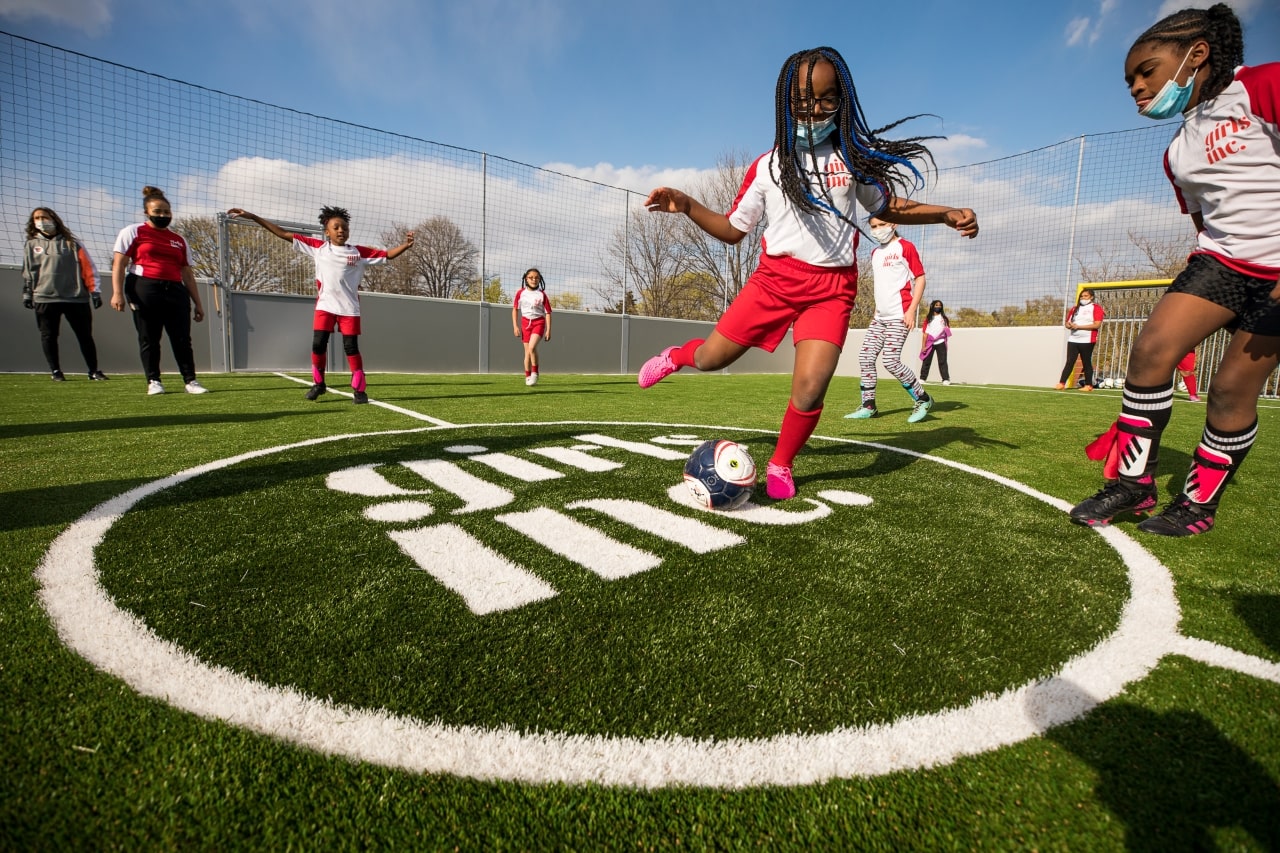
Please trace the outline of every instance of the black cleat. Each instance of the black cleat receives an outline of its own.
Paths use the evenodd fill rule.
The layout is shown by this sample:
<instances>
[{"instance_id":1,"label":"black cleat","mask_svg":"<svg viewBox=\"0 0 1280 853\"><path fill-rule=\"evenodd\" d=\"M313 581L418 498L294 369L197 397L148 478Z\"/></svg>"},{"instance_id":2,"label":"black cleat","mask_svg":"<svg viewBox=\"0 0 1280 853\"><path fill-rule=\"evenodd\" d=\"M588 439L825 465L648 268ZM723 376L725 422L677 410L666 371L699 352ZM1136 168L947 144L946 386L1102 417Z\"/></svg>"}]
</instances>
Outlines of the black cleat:
<instances>
[{"instance_id":1,"label":"black cleat","mask_svg":"<svg viewBox=\"0 0 1280 853\"><path fill-rule=\"evenodd\" d=\"M1088 526L1106 526L1118 515L1127 512L1138 514L1148 513L1155 509L1157 502L1157 491L1154 481L1148 483L1130 484L1120 481L1108 485L1091 497L1077 504L1070 512L1070 518L1075 523Z\"/></svg>"},{"instance_id":2,"label":"black cleat","mask_svg":"<svg viewBox=\"0 0 1280 853\"><path fill-rule=\"evenodd\" d=\"M310 401L315 401L320 396L327 392L327 388L325 382L320 382L312 385L306 393L304 398Z\"/></svg>"},{"instance_id":3,"label":"black cleat","mask_svg":"<svg viewBox=\"0 0 1280 853\"><path fill-rule=\"evenodd\" d=\"M1199 504L1194 502L1185 494L1179 494L1158 514L1144 520L1138 524L1138 530L1157 535L1178 537L1195 535L1209 531L1213 527L1216 510L1216 505Z\"/></svg>"},{"instance_id":4,"label":"black cleat","mask_svg":"<svg viewBox=\"0 0 1280 853\"><path fill-rule=\"evenodd\" d=\"M108 377L100 370L89 372L88 377L90 381L108 381Z\"/></svg>"},{"instance_id":5,"label":"black cleat","mask_svg":"<svg viewBox=\"0 0 1280 853\"><path fill-rule=\"evenodd\" d=\"M63 372L60 370L53 370L51 373L51 380L57 382L62 382L66 381Z\"/></svg>"},{"instance_id":6,"label":"black cleat","mask_svg":"<svg viewBox=\"0 0 1280 853\"><path fill-rule=\"evenodd\" d=\"M353 395L354 403L357 404L365 404L369 403L369 397L365 391L355 391Z\"/></svg>"}]
</instances>

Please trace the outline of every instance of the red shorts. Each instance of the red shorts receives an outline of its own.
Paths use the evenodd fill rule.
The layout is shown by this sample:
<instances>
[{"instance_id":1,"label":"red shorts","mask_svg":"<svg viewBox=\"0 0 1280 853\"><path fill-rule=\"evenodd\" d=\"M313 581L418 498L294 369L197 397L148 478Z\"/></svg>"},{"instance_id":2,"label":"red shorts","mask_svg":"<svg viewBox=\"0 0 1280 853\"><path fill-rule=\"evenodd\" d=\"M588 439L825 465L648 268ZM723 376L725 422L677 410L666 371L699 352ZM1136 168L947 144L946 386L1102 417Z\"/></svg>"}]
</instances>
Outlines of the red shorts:
<instances>
[{"instance_id":1,"label":"red shorts","mask_svg":"<svg viewBox=\"0 0 1280 853\"><path fill-rule=\"evenodd\" d=\"M321 331L332 332L336 326L339 332L345 336L358 336L361 332L361 316L339 315L318 309L314 313L313 331Z\"/></svg>"},{"instance_id":2,"label":"red shorts","mask_svg":"<svg viewBox=\"0 0 1280 853\"><path fill-rule=\"evenodd\" d=\"M1193 349L1183 357L1178 363L1176 368L1179 372L1186 373L1195 371L1196 359L1195 352Z\"/></svg>"},{"instance_id":3,"label":"red shorts","mask_svg":"<svg viewBox=\"0 0 1280 853\"><path fill-rule=\"evenodd\" d=\"M521 320L522 336L522 341L528 343L533 335L537 335L541 337L545 337L546 329L546 317L528 318L522 316Z\"/></svg>"},{"instance_id":4,"label":"red shorts","mask_svg":"<svg viewBox=\"0 0 1280 853\"><path fill-rule=\"evenodd\" d=\"M857 293L857 267L828 268L818 267L793 258L764 255L757 269L716 325L716 330L726 338L742 346L757 347L772 353L793 326L793 343L813 339L827 341L842 349L848 332L849 321Z\"/></svg>"}]
</instances>

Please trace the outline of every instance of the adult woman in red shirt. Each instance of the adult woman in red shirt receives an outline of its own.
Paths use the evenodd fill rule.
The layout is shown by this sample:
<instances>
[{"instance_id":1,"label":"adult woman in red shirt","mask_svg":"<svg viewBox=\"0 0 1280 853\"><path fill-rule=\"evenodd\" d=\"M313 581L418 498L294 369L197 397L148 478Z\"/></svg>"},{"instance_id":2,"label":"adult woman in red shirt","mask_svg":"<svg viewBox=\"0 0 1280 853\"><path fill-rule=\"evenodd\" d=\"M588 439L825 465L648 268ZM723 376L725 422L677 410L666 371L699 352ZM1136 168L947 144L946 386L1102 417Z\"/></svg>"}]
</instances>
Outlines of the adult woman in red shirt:
<instances>
[{"instance_id":1,"label":"adult woman in red shirt","mask_svg":"<svg viewBox=\"0 0 1280 853\"><path fill-rule=\"evenodd\" d=\"M138 333L140 355L148 384L147 395L164 394L160 371L160 340L162 333L167 333L172 351L187 392L200 395L208 391L197 381L190 330L193 302L195 322L203 321L204 312L190 263L188 247L181 235L168 229L173 216L169 203L162 190L149 186L142 189L146 222L128 226L120 232L115 243L112 273L113 293L111 304L116 311L123 311L127 301Z\"/></svg>"}]
</instances>

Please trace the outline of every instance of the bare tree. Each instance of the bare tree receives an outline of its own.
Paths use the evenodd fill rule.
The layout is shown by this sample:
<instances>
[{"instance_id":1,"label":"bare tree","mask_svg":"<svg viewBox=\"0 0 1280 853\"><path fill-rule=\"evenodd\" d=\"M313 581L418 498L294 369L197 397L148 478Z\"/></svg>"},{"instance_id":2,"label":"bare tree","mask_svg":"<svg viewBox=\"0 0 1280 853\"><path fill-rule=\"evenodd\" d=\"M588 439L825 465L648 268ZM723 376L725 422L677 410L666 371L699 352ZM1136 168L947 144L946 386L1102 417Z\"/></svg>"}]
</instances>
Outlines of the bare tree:
<instances>
[{"instance_id":1,"label":"bare tree","mask_svg":"<svg viewBox=\"0 0 1280 853\"><path fill-rule=\"evenodd\" d=\"M1116 260L1117 250L1113 249L1105 255L1101 250L1096 251L1098 262L1087 264L1077 257L1081 280L1087 282L1119 281L1149 279L1172 279L1186 266L1186 259L1194 247L1194 236L1160 239L1129 231L1128 236L1130 243L1141 251L1147 262L1123 262Z\"/></svg>"},{"instance_id":2,"label":"bare tree","mask_svg":"<svg viewBox=\"0 0 1280 853\"><path fill-rule=\"evenodd\" d=\"M415 231L415 241L412 249L392 263L371 268L367 279L370 290L453 299L475 298L473 287L478 279L477 258L479 251L465 236L457 225L443 215L428 219L411 228L399 225L381 236L387 245L400 245L407 231Z\"/></svg>"},{"instance_id":3,"label":"bare tree","mask_svg":"<svg viewBox=\"0 0 1280 853\"><path fill-rule=\"evenodd\" d=\"M219 279L229 288L245 291L295 293L308 294L314 292L314 278L312 264L306 257L292 250L290 246L257 226L249 227L233 224L228 229L228 269L219 269L219 223L214 217L185 217L174 221L173 229L186 239L191 253L192 266L198 276Z\"/></svg>"},{"instance_id":4,"label":"bare tree","mask_svg":"<svg viewBox=\"0 0 1280 853\"><path fill-rule=\"evenodd\" d=\"M707 295L708 301L718 304L720 312L733 300L757 267L761 250L761 236L765 223L761 224L736 245L729 245L709 236L688 219L682 216L682 230L690 271L703 275L702 282L711 288ZM731 209L754 158L745 152L731 151L719 156L715 172L708 176L692 190L692 194L710 209L726 213Z\"/></svg>"},{"instance_id":5,"label":"bare tree","mask_svg":"<svg viewBox=\"0 0 1280 853\"><path fill-rule=\"evenodd\" d=\"M617 229L607 252L615 263L606 264L606 277L611 287L608 292L596 292L611 303L615 293L626 291L628 313L662 317L681 317L676 308L681 300L677 298L678 280L689 271L689 261L682 236L682 217L639 209L631 211L628 226Z\"/></svg>"},{"instance_id":6,"label":"bare tree","mask_svg":"<svg viewBox=\"0 0 1280 853\"><path fill-rule=\"evenodd\" d=\"M408 295L421 295L421 290L418 271L410 260L417 247L417 242L408 254L392 262L368 267L360 288L373 292ZM392 228L382 233L380 237L384 246L397 246L403 243L409 230L407 226L395 224Z\"/></svg>"}]
</instances>

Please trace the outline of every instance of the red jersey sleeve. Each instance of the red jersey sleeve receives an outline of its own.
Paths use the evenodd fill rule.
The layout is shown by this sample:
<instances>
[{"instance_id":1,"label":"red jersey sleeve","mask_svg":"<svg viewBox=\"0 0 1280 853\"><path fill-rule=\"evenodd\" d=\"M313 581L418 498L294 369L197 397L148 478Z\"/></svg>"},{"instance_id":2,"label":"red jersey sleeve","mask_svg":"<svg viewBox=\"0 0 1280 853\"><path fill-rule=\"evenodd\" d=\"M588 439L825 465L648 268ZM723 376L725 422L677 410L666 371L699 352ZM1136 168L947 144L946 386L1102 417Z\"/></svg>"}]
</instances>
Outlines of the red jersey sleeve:
<instances>
[{"instance_id":1,"label":"red jersey sleeve","mask_svg":"<svg viewBox=\"0 0 1280 853\"><path fill-rule=\"evenodd\" d=\"M919 254L914 244L906 240L902 240L903 254L903 259L907 264L913 278L917 278L926 274Z\"/></svg>"}]
</instances>

